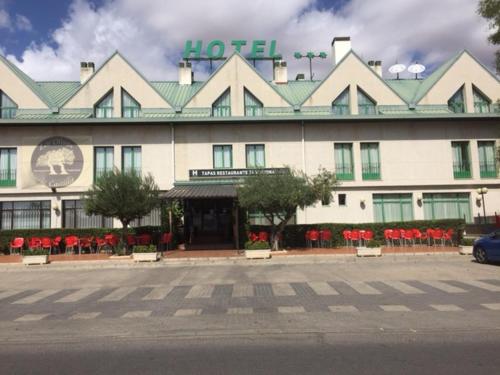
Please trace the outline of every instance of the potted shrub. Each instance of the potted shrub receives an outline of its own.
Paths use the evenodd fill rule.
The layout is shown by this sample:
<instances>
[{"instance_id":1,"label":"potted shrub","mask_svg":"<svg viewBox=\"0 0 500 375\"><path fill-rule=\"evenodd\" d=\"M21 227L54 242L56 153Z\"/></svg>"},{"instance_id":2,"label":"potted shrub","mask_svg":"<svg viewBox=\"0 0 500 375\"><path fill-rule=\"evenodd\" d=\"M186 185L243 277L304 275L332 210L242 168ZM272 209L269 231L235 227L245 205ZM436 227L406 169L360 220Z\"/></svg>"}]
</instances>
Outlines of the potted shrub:
<instances>
[{"instance_id":1,"label":"potted shrub","mask_svg":"<svg viewBox=\"0 0 500 375\"><path fill-rule=\"evenodd\" d=\"M257 241L249 241L245 243L245 257L248 259L266 259L271 257L271 251L269 243L264 241L255 240Z\"/></svg>"},{"instance_id":2,"label":"potted shrub","mask_svg":"<svg viewBox=\"0 0 500 375\"><path fill-rule=\"evenodd\" d=\"M472 255L473 253L473 247L475 239L469 238L462 238L459 248L459 253L462 255Z\"/></svg>"},{"instance_id":3,"label":"potted shrub","mask_svg":"<svg viewBox=\"0 0 500 375\"><path fill-rule=\"evenodd\" d=\"M133 260L137 262L153 262L158 261L160 257L160 253L157 250L156 246L154 245L137 245L133 247L133 251L132 256L133 256Z\"/></svg>"},{"instance_id":4,"label":"potted shrub","mask_svg":"<svg viewBox=\"0 0 500 375\"><path fill-rule=\"evenodd\" d=\"M47 264L48 262L48 257L49 251L45 249L27 249L29 250L24 250L22 253L22 263L26 265L40 264Z\"/></svg>"},{"instance_id":5,"label":"potted shrub","mask_svg":"<svg viewBox=\"0 0 500 375\"><path fill-rule=\"evenodd\" d=\"M381 250L381 246L379 242L375 240L371 240L366 243L366 246L356 248L358 257L377 256L381 256L382 254Z\"/></svg>"}]
</instances>

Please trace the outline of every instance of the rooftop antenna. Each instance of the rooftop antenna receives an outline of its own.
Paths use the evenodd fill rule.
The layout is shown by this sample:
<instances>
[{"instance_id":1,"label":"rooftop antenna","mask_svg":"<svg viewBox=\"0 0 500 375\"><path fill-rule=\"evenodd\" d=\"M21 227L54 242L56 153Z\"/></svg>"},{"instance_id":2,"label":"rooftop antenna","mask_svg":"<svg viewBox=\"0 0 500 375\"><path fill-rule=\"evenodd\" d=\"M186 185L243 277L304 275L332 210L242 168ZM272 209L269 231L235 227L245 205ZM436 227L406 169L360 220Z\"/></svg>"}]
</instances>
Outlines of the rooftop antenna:
<instances>
[{"instance_id":1,"label":"rooftop antenna","mask_svg":"<svg viewBox=\"0 0 500 375\"><path fill-rule=\"evenodd\" d=\"M389 67L388 71L392 74L396 74L396 76L398 80L400 79L399 74L405 71L406 70L406 66L404 64L400 64L396 63L396 64Z\"/></svg>"},{"instance_id":2,"label":"rooftop antenna","mask_svg":"<svg viewBox=\"0 0 500 375\"><path fill-rule=\"evenodd\" d=\"M423 65L416 62L416 63L409 66L407 70L411 73L414 74L415 74L415 80L418 80L418 74L423 73L426 69L427 68Z\"/></svg>"}]
</instances>

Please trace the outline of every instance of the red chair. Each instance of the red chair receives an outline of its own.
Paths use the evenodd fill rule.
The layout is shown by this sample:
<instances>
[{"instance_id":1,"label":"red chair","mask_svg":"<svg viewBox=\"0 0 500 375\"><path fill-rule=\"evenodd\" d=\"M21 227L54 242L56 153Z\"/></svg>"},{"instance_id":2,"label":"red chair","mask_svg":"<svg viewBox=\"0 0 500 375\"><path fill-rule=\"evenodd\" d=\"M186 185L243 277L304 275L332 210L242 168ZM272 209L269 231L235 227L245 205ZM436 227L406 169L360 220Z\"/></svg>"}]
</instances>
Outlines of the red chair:
<instances>
[{"instance_id":1,"label":"red chair","mask_svg":"<svg viewBox=\"0 0 500 375\"><path fill-rule=\"evenodd\" d=\"M331 231L332 230L326 229L320 231L320 243L321 247L331 247L332 239L332 235Z\"/></svg>"},{"instance_id":2,"label":"red chair","mask_svg":"<svg viewBox=\"0 0 500 375\"><path fill-rule=\"evenodd\" d=\"M410 231L412 231L414 239L419 241L420 246L422 244L422 240L423 236L419 229L415 228L414 228Z\"/></svg>"},{"instance_id":3,"label":"red chair","mask_svg":"<svg viewBox=\"0 0 500 375\"><path fill-rule=\"evenodd\" d=\"M65 251L66 253L70 252L75 253L75 248L78 248L79 243L78 238L77 236L69 235L71 236L66 236L64 242L65 240Z\"/></svg>"},{"instance_id":4,"label":"red chair","mask_svg":"<svg viewBox=\"0 0 500 375\"><path fill-rule=\"evenodd\" d=\"M443 233L443 237L444 243L445 245L448 240L451 246L453 246L453 240L452 242L453 234L453 229L448 229L447 231Z\"/></svg>"},{"instance_id":5,"label":"red chair","mask_svg":"<svg viewBox=\"0 0 500 375\"><path fill-rule=\"evenodd\" d=\"M41 248L44 249L48 249L49 253L50 254L51 254L52 246L52 242L51 238L47 237L42 237L41 240Z\"/></svg>"},{"instance_id":6,"label":"red chair","mask_svg":"<svg viewBox=\"0 0 500 375\"><path fill-rule=\"evenodd\" d=\"M96 252L99 253L104 249L107 247L107 242L105 239L98 237L96 237L95 240L96 248Z\"/></svg>"},{"instance_id":7,"label":"red chair","mask_svg":"<svg viewBox=\"0 0 500 375\"><path fill-rule=\"evenodd\" d=\"M160 245L162 246L162 250L166 249L169 250L172 243L173 236L172 233L163 233L160 240Z\"/></svg>"},{"instance_id":8,"label":"red chair","mask_svg":"<svg viewBox=\"0 0 500 375\"><path fill-rule=\"evenodd\" d=\"M352 246L352 238L351 240L352 231L348 230L344 230L342 233L344 239L346 244L346 248L348 246Z\"/></svg>"},{"instance_id":9,"label":"red chair","mask_svg":"<svg viewBox=\"0 0 500 375\"><path fill-rule=\"evenodd\" d=\"M127 245L129 248L137 244L136 240L134 236L130 234L128 234L126 238L127 244Z\"/></svg>"},{"instance_id":10,"label":"red chair","mask_svg":"<svg viewBox=\"0 0 500 375\"><path fill-rule=\"evenodd\" d=\"M361 237L363 241L367 242L373 240L374 236L374 235L373 231L369 230L364 230L361 236Z\"/></svg>"},{"instance_id":11,"label":"red chair","mask_svg":"<svg viewBox=\"0 0 500 375\"><path fill-rule=\"evenodd\" d=\"M138 236L137 235L136 241L138 245L150 245L152 241L152 236L149 234L142 234Z\"/></svg>"},{"instance_id":12,"label":"red chair","mask_svg":"<svg viewBox=\"0 0 500 375\"><path fill-rule=\"evenodd\" d=\"M37 237L33 237L28 239L28 246L30 250L36 250L41 249L41 239Z\"/></svg>"},{"instance_id":13,"label":"red chair","mask_svg":"<svg viewBox=\"0 0 500 375\"><path fill-rule=\"evenodd\" d=\"M351 243L354 247L354 241L358 242L357 243L357 246L359 246L361 241L361 236L360 231L355 229L351 231Z\"/></svg>"},{"instance_id":14,"label":"red chair","mask_svg":"<svg viewBox=\"0 0 500 375\"><path fill-rule=\"evenodd\" d=\"M249 232L248 235L249 240L252 242L254 242L258 240L258 235L252 232Z\"/></svg>"},{"instance_id":15,"label":"red chair","mask_svg":"<svg viewBox=\"0 0 500 375\"><path fill-rule=\"evenodd\" d=\"M119 239L117 235L113 234L106 234L104 235L104 239L106 242L106 246L110 247L111 249L115 249L116 247L119 243Z\"/></svg>"},{"instance_id":16,"label":"red chair","mask_svg":"<svg viewBox=\"0 0 500 375\"><path fill-rule=\"evenodd\" d=\"M258 234L258 240L260 241L267 242L269 241L269 237L268 233L264 231L260 231Z\"/></svg>"},{"instance_id":17,"label":"red chair","mask_svg":"<svg viewBox=\"0 0 500 375\"><path fill-rule=\"evenodd\" d=\"M392 229L384 229L384 237L387 246L392 246Z\"/></svg>"},{"instance_id":18,"label":"red chair","mask_svg":"<svg viewBox=\"0 0 500 375\"><path fill-rule=\"evenodd\" d=\"M58 250L57 251L58 254L60 251L60 246L62 239L62 237L60 236L56 236L52 241L51 246L52 244L52 249Z\"/></svg>"},{"instance_id":19,"label":"red chair","mask_svg":"<svg viewBox=\"0 0 500 375\"><path fill-rule=\"evenodd\" d=\"M81 254L81 250L84 249L88 249L90 254L91 252L92 254L93 237L82 237L80 238L79 239L79 251Z\"/></svg>"},{"instance_id":20,"label":"red chair","mask_svg":"<svg viewBox=\"0 0 500 375\"><path fill-rule=\"evenodd\" d=\"M397 240L398 242L398 243L401 247L401 231L398 229L393 229L391 234L391 238L393 245L394 245Z\"/></svg>"},{"instance_id":21,"label":"red chair","mask_svg":"<svg viewBox=\"0 0 500 375\"><path fill-rule=\"evenodd\" d=\"M434 229L430 228L429 227L426 231L425 236L425 238L427 241L428 246L430 246L430 242L433 237Z\"/></svg>"},{"instance_id":22,"label":"red chair","mask_svg":"<svg viewBox=\"0 0 500 375\"><path fill-rule=\"evenodd\" d=\"M407 243L411 246L415 245L414 244L414 239L413 230L409 229L405 230L404 231L403 237L405 245Z\"/></svg>"},{"instance_id":23,"label":"red chair","mask_svg":"<svg viewBox=\"0 0 500 375\"><path fill-rule=\"evenodd\" d=\"M319 231L314 229L315 230L311 230L309 234L309 238L311 246L312 247L314 247L314 243L316 243L318 246L319 248L319 242L320 236Z\"/></svg>"},{"instance_id":24,"label":"red chair","mask_svg":"<svg viewBox=\"0 0 500 375\"><path fill-rule=\"evenodd\" d=\"M15 237L10 243L9 250L9 252L12 256L13 252L15 254L21 254L22 251L25 243L25 239L21 237Z\"/></svg>"},{"instance_id":25,"label":"red chair","mask_svg":"<svg viewBox=\"0 0 500 375\"><path fill-rule=\"evenodd\" d=\"M433 232L432 237L434 245L436 245L436 242L440 242L441 246L444 246L444 231L441 229L435 229Z\"/></svg>"}]
</instances>

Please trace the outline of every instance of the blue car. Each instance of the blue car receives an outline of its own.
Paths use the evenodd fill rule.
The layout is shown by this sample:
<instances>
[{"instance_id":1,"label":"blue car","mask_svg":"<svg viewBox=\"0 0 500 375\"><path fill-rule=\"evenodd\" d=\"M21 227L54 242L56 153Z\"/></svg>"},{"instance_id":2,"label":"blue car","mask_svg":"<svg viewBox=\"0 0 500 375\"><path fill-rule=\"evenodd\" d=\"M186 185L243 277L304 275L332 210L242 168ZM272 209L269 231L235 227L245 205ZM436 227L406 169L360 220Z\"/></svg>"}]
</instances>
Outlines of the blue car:
<instances>
[{"instance_id":1,"label":"blue car","mask_svg":"<svg viewBox=\"0 0 500 375\"><path fill-rule=\"evenodd\" d=\"M500 261L500 230L496 230L496 231L478 239L474 241L473 250L473 254L478 263L486 263L492 261Z\"/></svg>"}]
</instances>

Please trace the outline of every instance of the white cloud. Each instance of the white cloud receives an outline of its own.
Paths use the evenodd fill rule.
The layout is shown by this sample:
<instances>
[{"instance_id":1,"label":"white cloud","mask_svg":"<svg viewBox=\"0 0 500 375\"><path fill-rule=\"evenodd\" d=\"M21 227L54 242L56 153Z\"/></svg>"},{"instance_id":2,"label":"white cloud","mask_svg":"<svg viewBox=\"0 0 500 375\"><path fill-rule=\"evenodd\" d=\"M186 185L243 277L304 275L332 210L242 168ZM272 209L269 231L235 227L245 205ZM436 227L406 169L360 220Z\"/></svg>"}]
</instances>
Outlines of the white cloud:
<instances>
[{"instance_id":1,"label":"white cloud","mask_svg":"<svg viewBox=\"0 0 500 375\"><path fill-rule=\"evenodd\" d=\"M431 66L442 62L464 48L468 49L484 63L492 67L494 48L487 43L488 28L486 22L476 14L476 2L469 0L390 0L378 1L352 0L340 11L318 10L314 7L314 0L257 0L244 2L236 0L189 1L167 0L160 2L153 0L109 0L98 8L84 0L75 0L71 6L68 17L52 35L50 43L29 46L19 60L9 55L24 71L37 79L78 79L79 61L94 61L99 65L116 49L120 50L132 63L150 79L177 79L176 67L186 39L203 39L205 44L212 39L221 39L227 42L233 39L277 39L279 50L289 62L289 77L293 79L298 71L307 72L308 66L305 60L296 61L292 52L324 51L330 54L330 44L334 36L350 35L353 42L353 49L366 60L373 59L383 60L385 69L397 60L406 64L419 55L419 61ZM315 77L322 78L332 65L329 57L327 61L314 61Z\"/></svg>"},{"instance_id":2,"label":"white cloud","mask_svg":"<svg viewBox=\"0 0 500 375\"><path fill-rule=\"evenodd\" d=\"M32 29L32 25L30 20L25 16L20 14L16 14L16 27L18 30L31 31Z\"/></svg>"},{"instance_id":3,"label":"white cloud","mask_svg":"<svg viewBox=\"0 0 500 375\"><path fill-rule=\"evenodd\" d=\"M0 9L0 29L5 28L9 29L11 26L11 21L8 12L3 9Z\"/></svg>"}]
</instances>

